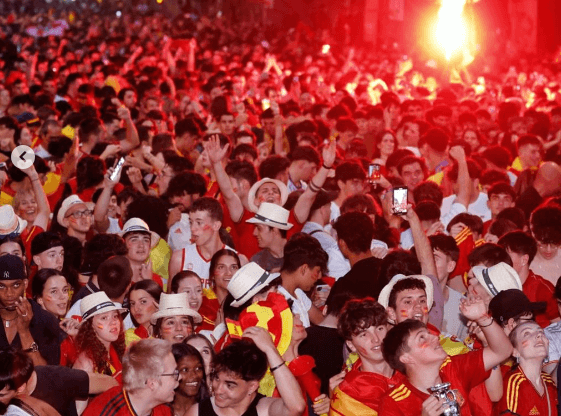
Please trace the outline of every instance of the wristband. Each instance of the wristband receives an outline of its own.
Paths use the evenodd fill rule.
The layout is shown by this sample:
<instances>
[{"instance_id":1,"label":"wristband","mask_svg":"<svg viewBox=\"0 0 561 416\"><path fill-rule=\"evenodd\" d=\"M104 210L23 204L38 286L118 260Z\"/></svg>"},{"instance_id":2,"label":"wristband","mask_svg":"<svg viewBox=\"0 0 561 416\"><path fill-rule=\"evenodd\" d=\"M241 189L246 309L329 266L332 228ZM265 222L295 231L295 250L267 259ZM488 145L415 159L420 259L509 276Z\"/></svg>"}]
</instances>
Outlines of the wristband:
<instances>
[{"instance_id":1,"label":"wristband","mask_svg":"<svg viewBox=\"0 0 561 416\"><path fill-rule=\"evenodd\" d=\"M309 185L310 190L315 193L319 192L321 188L322 187L319 187L313 183L313 180L310 180Z\"/></svg>"},{"instance_id":2,"label":"wristband","mask_svg":"<svg viewBox=\"0 0 561 416\"><path fill-rule=\"evenodd\" d=\"M331 167L326 166L324 162L322 165L322 167L328 170L331 170L332 169L332 165Z\"/></svg>"},{"instance_id":3,"label":"wristband","mask_svg":"<svg viewBox=\"0 0 561 416\"><path fill-rule=\"evenodd\" d=\"M491 320L487 325L482 325L478 323L479 327L482 328L488 327L492 325L494 321L494 319L495 318L491 317L490 316Z\"/></svg>"},{"instance_id":4,"label":"wristband","mask_svg":"<svg viewBox=\"0 0 561 416\"><path fill-rule=\"evenodd\" d=\"M285 365L285 364L286 363L282 362L276 366L272 368L270 368L270 371L273 372L278 369Z\"/></svg>"}]
</instances>

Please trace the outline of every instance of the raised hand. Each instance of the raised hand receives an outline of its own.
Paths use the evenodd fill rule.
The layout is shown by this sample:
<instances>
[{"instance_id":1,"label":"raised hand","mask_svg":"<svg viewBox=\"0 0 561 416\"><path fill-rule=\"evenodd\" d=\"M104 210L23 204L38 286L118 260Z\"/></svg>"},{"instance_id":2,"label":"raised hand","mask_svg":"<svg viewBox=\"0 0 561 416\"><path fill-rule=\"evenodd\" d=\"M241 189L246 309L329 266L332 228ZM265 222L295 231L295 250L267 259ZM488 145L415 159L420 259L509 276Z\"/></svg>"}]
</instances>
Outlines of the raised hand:
<instances>
[{"instance_id":1,"label":"raised hand","mask_svg":"<svg viewBox=\"0 0 561 416\"><path fill-rule=\"evenodd\" d=\"M229 148L229 144L228 144L222 148L220 146L220 140L218 134L212 134L206 144L205 148L207 152L209 159L213 164L221 162L226 156Z\"/></svg>"}]
</instances>

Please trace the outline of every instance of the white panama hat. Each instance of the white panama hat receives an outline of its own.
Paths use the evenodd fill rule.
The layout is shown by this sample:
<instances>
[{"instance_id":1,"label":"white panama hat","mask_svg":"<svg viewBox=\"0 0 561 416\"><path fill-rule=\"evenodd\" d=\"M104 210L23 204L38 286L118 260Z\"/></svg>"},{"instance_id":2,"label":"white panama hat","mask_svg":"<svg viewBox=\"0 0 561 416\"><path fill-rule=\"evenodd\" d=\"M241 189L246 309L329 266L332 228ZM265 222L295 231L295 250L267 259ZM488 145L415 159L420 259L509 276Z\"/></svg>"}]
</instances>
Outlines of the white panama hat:
<instances>
[{"instance_id":1,"label":"white panama hat","mask_svg":"<svg viewBox=\"0 0 561 416\"><path fill-rule=\"evenodd\" d=\"M238 270L233 276L228 284L227 289L235 300L230 305L234 307L238 307L244 304L263 288L280 275L276 273L271 274L262 268L255 262L250 262Z\"/></svg>"},{"instance_id":2,"label":"white panama hat","mask_svg":"<svg viewBox=\"0 0 561 416\"><path fill-rule=\"evenodd\" d=\"M0 236L4 236L12 234L20 234L24 231L27 226L27 222L15 214L13 207L7 204L0 207Z\"/></svg>"},{"instance_id":3,"label":"white panama hat","mask_svg":"<svg viewBox=\"0 0 561 416\"><path fill-rule=\"evenodd\" d=\"M196 311L188 307L188 295L184 291L183 293L171 294L162 293L160 299L159 306L159 310L151 316L151 323L155 324L158 319L161 318L176 316L189 316L193 317L195 323L202 323L202 316Z\"/></svg>"},{"instance_id":4,"label":"white panama hat","mask_svg":"<svg viewBox=\"0 0 561 416\"><path fill-rule=\"evenodd\" d=\"M429 310L432 308L434 296L434 287L432 282L430 278L426 276L422 275L412 275L406 276L402 274L399 274L394 276L391 280L381 291L379 295L378 302L387 309L389 305L389 298L392 290L396 284L400 281L408 278L412 278L420 280L425 284L425 290L427 298L427 306Z\"/></svg>"},{"instance_id":5,"label":"white panama hat","mask_svg":"<svg viewBox=\"0 0 561 416\"><path fill-rule=\"evenodd\" d=\"M93 210L95 206L94 202L84 202L78 195L74 194L65 199L62 204L58 212L57 216L57 220L60 225L66 228L66 227L63 223L63 221L66 216L69 209L73 206L77 204L84 204L88 210Z\"/></svg>"},{"instance_id":6,"label":"white panama hat","mask_svg":"<svg viewBox=\"0 0 561 416\"><path fill-rule=\"evenodd\" d=\"M509 289L515 289L522 290L522 284L516 271L509 265L506 263L502 262L488 268L484 266L476 266L471 269L479 282L490 295L494 297L500 292Z\"/></svg>"},{"instance_id":7,"label":"white panama hat","mask_svg":"<svg viewBox=\"0 0 561 416\"><path fill-rule=\"evenodd\" d=\"M283 230L290 230L294 224L288 223L290 212L279 205L266 202L263 202L260 206L258 211L253 218L246 220L247 223L257 224L261 224L276 228Z\"/></svg>"},{"instance_id":8,"label":"white panama hat","mask_svg":"<svg viewBox=\"0 0 561 416\"><path fill-rule=\"evenodd\" d=\"M150 235L151 241L150 247L152 248L156 246L160 240L160 236L156 233L152 231L150 231L149 227L146 222L139 218L134 217L130 219L124 224L122 232L119 233L120 236L124 238L125 234L133 232L146 233Z\"/></svg>"},{"instance_id":9,"label":"white panama hat","mask_svg":"<svg viewBox=\"0 0 561 416\"><path fill-rule=\"evenodd\" d=\"M280 204L283 205L286 203L289 194L287 186L282 182L278 180L269 178L263 178L254 184L250 189L248 193L248 206L252 212L258 212L258 208L255 204L256 195L260 187L266 183L272 183L276 185L279 189L281 195L281 199Z\"/></svg>"},{"instance_id":10,"label":"white panama hat","mask_svg":"<svg viewBox=\"0 0 561 416\"><path fill-rule=\"evenodd\" d=\"M81 300L80 307L80 311L82 316L82 320L85 321L94 316L107 312L113 311L117 311L120 313L127 312L127 309L117 307L109 298L105 292L101 291L90 294Z\"/></svg>"}]
</instances>

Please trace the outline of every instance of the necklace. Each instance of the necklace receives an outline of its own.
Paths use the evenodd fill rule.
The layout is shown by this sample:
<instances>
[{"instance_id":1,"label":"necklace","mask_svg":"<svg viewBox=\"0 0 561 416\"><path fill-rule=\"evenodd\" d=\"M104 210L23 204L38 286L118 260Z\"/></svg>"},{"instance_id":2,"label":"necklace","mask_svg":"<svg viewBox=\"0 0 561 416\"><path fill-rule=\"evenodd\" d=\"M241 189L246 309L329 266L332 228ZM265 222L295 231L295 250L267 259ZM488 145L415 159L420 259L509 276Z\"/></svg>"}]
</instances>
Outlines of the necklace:
<instances>
[{"instance_id":1,"label":"necklace","mask_svg":"<svg viewBox=\"0 0 561 416\"><path fill-rule=\"evenodd\" d=\"M15 321L17 318L18 317L11 319L8 320L7 318L6 320L2 319L5 321L5 327L8 328L10 327L10 322Z\"/></svg>"}]
</instances>

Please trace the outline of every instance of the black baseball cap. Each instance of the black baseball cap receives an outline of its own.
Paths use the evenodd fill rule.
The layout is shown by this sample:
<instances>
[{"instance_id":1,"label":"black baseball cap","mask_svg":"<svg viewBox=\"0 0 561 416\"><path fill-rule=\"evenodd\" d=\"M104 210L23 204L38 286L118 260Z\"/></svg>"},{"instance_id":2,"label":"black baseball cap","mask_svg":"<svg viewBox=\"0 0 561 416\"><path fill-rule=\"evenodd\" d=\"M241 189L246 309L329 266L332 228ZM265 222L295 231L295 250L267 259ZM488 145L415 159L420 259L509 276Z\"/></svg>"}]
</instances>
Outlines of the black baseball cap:
<instances>
[{"instance_id":1,"label":"black baseball cap","mask_svg":"<svg viewBox=\"0 0 561 416\"><path fill-rule=\"evenodd\" d=\"M23 261L19 257L9 254L5 254L7 255L0 256L0 280L23 280L27 278Z\"/></svg>"},{"instance_id":2,"label":"black baseball cap","mask_svg":"<svg viewBox=\"0 0 561 416\"><path fill-rule=\"evenodd\" d=\"M525 294L521 290L515 289L508 289L500 292L495 296L494 296L489 305L489 310L493 318L502 326L511 318L522 315L526 313L531 313L538 311L545 310L547 305L546 302L531 302Z\"/></svg>"}]
</instances>

